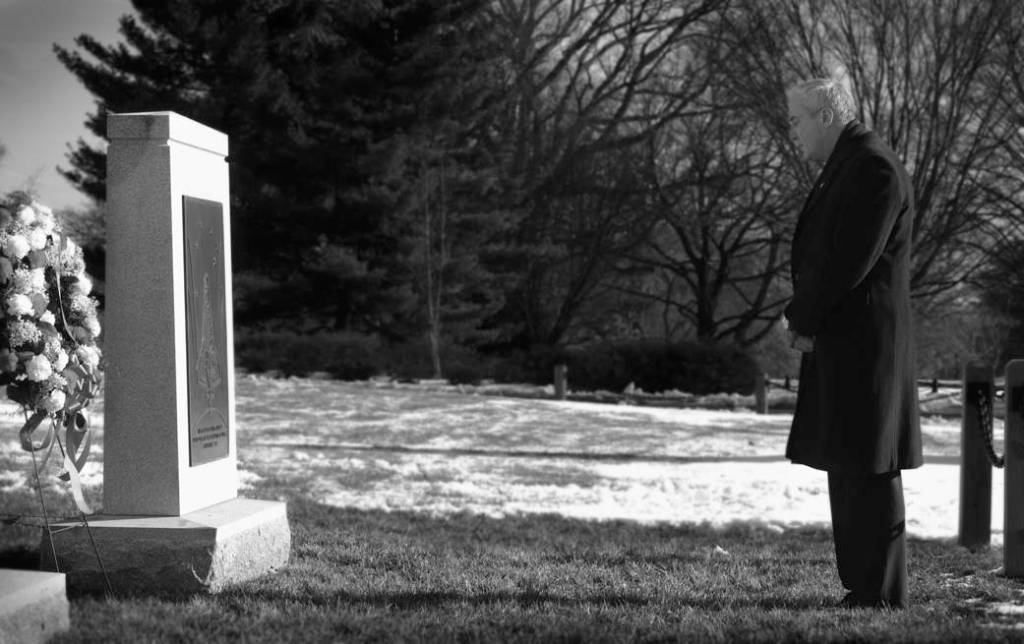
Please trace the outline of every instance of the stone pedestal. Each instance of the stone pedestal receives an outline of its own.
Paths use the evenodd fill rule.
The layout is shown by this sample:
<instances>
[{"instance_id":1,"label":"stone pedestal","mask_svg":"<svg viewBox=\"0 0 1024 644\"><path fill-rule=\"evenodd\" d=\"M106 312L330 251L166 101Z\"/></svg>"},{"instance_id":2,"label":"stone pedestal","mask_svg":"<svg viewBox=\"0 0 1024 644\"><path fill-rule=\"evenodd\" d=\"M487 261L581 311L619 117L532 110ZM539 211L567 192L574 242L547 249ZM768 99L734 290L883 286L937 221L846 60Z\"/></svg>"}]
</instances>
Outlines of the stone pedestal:
<instances>
[{"instance_id":1,"label":"stone pedestal","mask_svg":"<svg viewBox=\"0 0 1024 644\"><path fill-rule=\"evenodd\" d=\"M105 376L104 477L104 513L177 516L237 496L230 244L230 209L226 135L173 112L126 113L108 116L106 292L104 342ZM195 459L197 427L190 427L197 394L210 379L200 380L199 364L190 358L189 342L198 345L201 334L217 361L211 361L218 387L210 388L212 407L223 406L224 448L215 460ZM192 199L220 207L211 219L220 248L218 253L193 253L193 247L205 238L189 238L186 206ZM188 280L191 266L209 279ZM203 306L188 308L195 299L209 303L209 315Z\"/></svg>"},{"instance_id":2,"label":"stone pedestal","mask_svg":"<svg viewBox=\"0 0 1024 644\"><path fill-rule=\"evenodd\" d=\"M245 499L234 499L177 517L153 516L98 516L88 520L92 535L115 594L188 594L220 591L228 585L247 580L278 569L287 563L291 546L285 503ZM87 531L81 522L54 523L54 539L60 568L67 576L67 587L72 593L105 591L104 578ZM41 548L43 569L54 569L49 547Z\"/></svg>"},{"instance_id":3,"label":"stone pedestal","mask_svg":"<svg viewBox=\"0 0 1024 644\"><path fill-rule=\"evenodd\" d=\"M64 574L21 570L0 569L0 644L27 644L47 641L52 637L69 629L69 606L66 595Z\"/></svg>"},{"instance_id":4,"label":"stone pedestal","mask_svg":"<svg viewBox=\"0 0 1024 644\"><path fill-rule=\"evenodd\" d=\"M75 520L55 526L56 563L48 547L42 549L42 568L64 571L71 591L104 590L101 561L116 594L216 592L227 585L275 570L287 562L291 542L284 503L236 498L238 487L231 293L230 208L227 156L228 140L224 134L170 111L108 115L106 252L104 481L103 514L88 518L99 561L86 527Z\"/></svg>"},{"instance_id":5,"label":"stone pedestal","mask_svg":"<svg viewBox=\"0 0 1024 644\"><path fill-rule=\"evenodd\" d=\"M986 452L979 416L983 405L989 414L993 413L993 402L995 398L994 375L992 366L969 364L964 367L962 391L963 411L961 419L961 449L960 494L958 544L968 548L986 547L991 543L992 466Z\"/></svg>"},{"instance_id":6,"label":"stone pedestal","mask_svg":"<svg viewBox=\"0 0 1024 644\"><path fill-rule=\"evenodd\" d=\"M1004 440L1005 467L1004 472L1004 574L1009 577L1020 578L1024 577L1024 360L1016 359L1007 363L1005 375L1005 396L1006 406Z\"/></svg>"}]
</instances>

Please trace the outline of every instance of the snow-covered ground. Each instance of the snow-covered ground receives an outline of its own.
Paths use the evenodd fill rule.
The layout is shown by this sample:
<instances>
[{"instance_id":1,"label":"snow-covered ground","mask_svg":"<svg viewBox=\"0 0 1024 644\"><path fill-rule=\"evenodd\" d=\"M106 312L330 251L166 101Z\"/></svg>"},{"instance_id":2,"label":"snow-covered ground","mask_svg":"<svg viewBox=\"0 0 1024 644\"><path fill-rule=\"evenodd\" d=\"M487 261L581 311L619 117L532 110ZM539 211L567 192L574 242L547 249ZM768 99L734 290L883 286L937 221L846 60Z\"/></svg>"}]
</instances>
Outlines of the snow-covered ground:
<instances>
[{"instance_id":1,"label":"snow-covered ground","mask_svg":"<svg viewBox=\"0 0 1024 644\"><path fill-rule=\"evenodd\" d=\"M789 463L783 456L791 415L760 415L743 411L712 411L483 396L464 393L307 379L278 380L256 376L240 376L237 385L238 444L243 487L265 478L273 478L326 504L372 509L398 509L437 513L467 511L496 516L539 512L591 519L626 519L644 522L759 522L779 530L798 525L830 523L826 474ZM925 418L925 467L904 473L908 530L913 537L955 538L958 518L960 428L958 419ZM24 486L32 462L16 448L18 419L9 405L0 410L0 444L11 468L0 472L0 494ZM83 474L87 494L97 500L102 477L100 444ZM1002 474L993 473L993 542L1002 541ZM101 413L94 414L101 435Z\"/></svg>"}]
</instances>

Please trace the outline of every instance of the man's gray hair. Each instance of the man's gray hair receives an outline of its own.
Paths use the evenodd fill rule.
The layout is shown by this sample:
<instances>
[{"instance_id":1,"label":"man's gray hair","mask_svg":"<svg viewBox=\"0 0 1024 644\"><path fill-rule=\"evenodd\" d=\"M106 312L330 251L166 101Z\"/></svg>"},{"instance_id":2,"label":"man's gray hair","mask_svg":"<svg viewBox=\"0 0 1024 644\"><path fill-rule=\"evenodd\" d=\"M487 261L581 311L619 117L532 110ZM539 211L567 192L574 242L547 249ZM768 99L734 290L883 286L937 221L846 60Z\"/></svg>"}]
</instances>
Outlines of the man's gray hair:
<instances>
[{"instance_id":1,"label":"man's gray hair","mask_svg":"<svg viewBox=\"0 0 1024 644\"><path fill-rule=\"evenodd\" d=\"M855 118L855 108L853 98L847 89L840 81L830 78L817 78L800 82L790 87L787 91L787 95L799 98L800 102L811 111L815 111L827 108L833 112L835 123L842 126Z\"/></svg>"}]
</instances>

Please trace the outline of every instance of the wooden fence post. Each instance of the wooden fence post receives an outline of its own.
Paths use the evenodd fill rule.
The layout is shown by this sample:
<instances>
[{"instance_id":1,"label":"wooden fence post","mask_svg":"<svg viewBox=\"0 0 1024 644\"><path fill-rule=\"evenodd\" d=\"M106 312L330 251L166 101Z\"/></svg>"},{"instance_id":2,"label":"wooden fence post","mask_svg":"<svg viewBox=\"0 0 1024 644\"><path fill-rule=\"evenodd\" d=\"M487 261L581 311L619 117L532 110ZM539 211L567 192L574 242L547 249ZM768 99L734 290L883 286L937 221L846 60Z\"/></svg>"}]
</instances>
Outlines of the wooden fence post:
<instances>
[{"instance_id":1,"label":"wooden fence post","mask_svg":"<svg viewBox=\"0 0 1024 644\"><path fill-rule=\"evenodd\" d=\"M766 374L759 372L756 377L755 386L755 393L756 413L761 414L766 414L768 409L767 400L767 389L768 379Z\"/></svg>"},{"instance_id":2,"label":"wooden fence post","mask_svg":"<svg viewBox=\"0 0 1024 644\"><path fill-rule=\"evenodd\" d=\"M990 419L993 410L994 388L993 370L991 366L968 364L964 369L961 399L962 403L959 530L958 544L970 548L989 544L991 533L991 496L992 467L987 455L983 436L982 413L988 413ZM982 403L988 408L983 410Z\"/></svg>"},{"instance_id":3,"label":"wooden fence post","mask_svg":"<svg viewBox=\"0 0 1024 644\"><path fill-rule=\"evenodd\" d=\"M556 398L560 400L565 400L567 392L567 364L557 364L554 368L554 385Z\"/></svg>"},{"instance_id":4,"label":"wooden fence post","mask_svg":"<svg viewBox=\"0 0 1024 644\"><path fill-rule=\"evenodd\" d=\"M1005 469L1004 502L1004 574L1009 577L1024 577L1024 360L1018 359L1009 362L1006 368L1005 393L1006 408L1004 438Z\"/></svg>"}]
</instances>

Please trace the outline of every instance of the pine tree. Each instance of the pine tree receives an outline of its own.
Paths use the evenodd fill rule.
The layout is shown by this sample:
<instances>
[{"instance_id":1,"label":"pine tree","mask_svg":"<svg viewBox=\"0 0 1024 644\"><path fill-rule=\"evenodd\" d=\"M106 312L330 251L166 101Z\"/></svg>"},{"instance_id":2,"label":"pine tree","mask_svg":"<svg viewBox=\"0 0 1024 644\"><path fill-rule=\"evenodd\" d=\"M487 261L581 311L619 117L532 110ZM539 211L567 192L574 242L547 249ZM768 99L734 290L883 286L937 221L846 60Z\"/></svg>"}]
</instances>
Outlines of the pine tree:
<instances>
[{"instance_id":1,"label":"pine tree","mask_svg":"<svg viewBox=\"0 0 1024 644\"><path fill-rule=\"evenodd\" d=\"M421 300L409 281L418 231L413 221L422 178L416 169L432 165L438 150L473 150L474 162L487 158L481 147L467 144L484 125L490 97L478 71L489 51L478 18L482 1L404 0L325 3L315 0L133 0L139 19L127 16L120 21L125 42L108 48L85 34L77 39L78 52L56 46L57 57L97 97L97 111L88 117L87 127L104 138L106 113L171 109L227 133L230 138L234 262L241 273L237 317L243 323L291 316L329 326L380 332L393 338L407 337L422 328ZM88 195L103 200L105 152L80 140L70 153L64 175ZM463 110L453 118L445 117L450 109Z\"/></svg>"}]
</instances>

